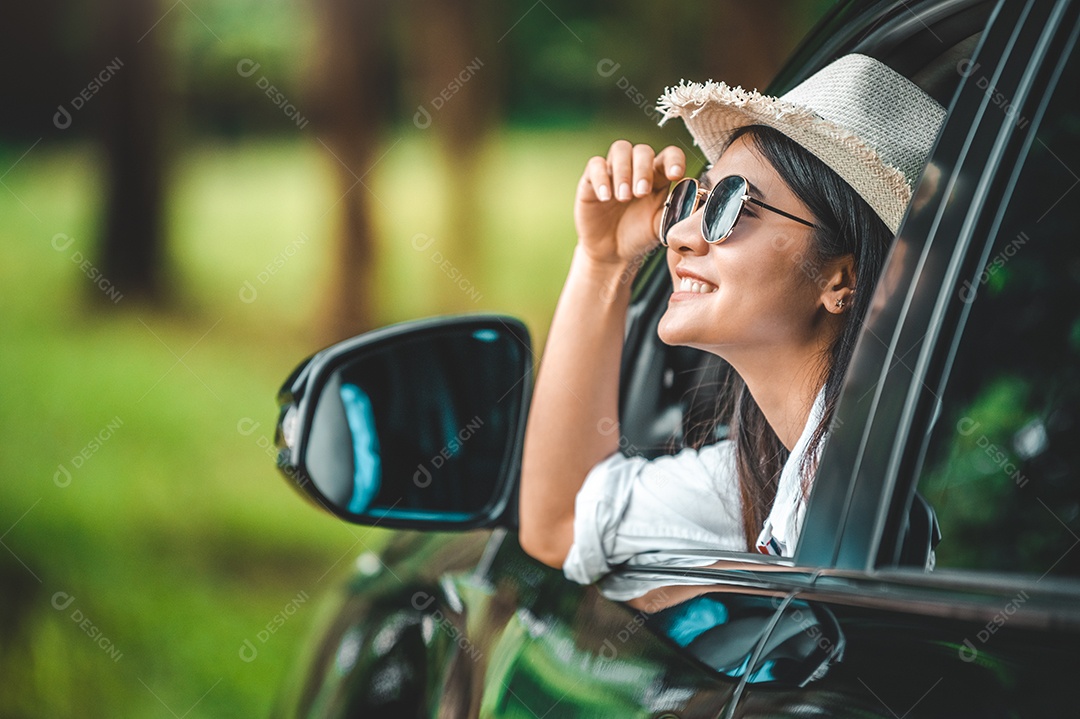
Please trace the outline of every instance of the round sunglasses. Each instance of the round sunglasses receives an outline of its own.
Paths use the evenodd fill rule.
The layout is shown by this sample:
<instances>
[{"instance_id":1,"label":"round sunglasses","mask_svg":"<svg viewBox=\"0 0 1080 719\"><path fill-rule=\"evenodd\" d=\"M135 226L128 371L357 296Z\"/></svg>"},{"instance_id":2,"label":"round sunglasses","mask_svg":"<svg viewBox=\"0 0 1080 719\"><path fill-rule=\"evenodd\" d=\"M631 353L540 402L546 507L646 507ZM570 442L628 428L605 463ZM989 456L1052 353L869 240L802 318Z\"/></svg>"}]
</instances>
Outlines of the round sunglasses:
<instances>
[{"instance_id":1,"label":"round sunglasses","mask_svg":"<svg viewBox=\"0 0 1080 719\"><path fill-rule=\"evenodd\" d=\"M739 175L730 175L718 180L711 190L702 189L696 179L685 178L676 183L669 194L661 220L660 240L664 247L668 245L667 236L671 228L694 213L704 198L705 204L701 225L701 232L706 242L713 244L721 242L731 235L744 206L748 202L813 228L817 225L751 197L749 193L750 183L746 178Z\"/></svg>"}]
</instances>

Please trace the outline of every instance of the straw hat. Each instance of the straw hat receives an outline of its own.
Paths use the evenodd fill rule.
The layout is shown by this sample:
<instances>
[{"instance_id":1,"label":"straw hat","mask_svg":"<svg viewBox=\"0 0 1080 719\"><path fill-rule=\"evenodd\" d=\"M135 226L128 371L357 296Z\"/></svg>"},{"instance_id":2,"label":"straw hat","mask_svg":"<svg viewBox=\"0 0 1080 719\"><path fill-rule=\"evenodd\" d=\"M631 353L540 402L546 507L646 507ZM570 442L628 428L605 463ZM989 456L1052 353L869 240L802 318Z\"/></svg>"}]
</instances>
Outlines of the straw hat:
<instances>
[{"instance_id":1,"label":"straw hat","mask_svg":"<svg viewBox=\"0 0 1080 719\"><path fill-rule=\"evenodd\" d=\"M893 233L897 231L912 195L913 185L921 173L945 115L944 108L912 82L874 58L854 53L837 59L779 98L712 81L703 84L682 82L678 87L668 88L657 106L664 115L659 124L680 116L709 161L714 163L729 143L732 131L746 125L766 125L777 129L821 159L866 200Z\"/></svg>"}]
</instances>

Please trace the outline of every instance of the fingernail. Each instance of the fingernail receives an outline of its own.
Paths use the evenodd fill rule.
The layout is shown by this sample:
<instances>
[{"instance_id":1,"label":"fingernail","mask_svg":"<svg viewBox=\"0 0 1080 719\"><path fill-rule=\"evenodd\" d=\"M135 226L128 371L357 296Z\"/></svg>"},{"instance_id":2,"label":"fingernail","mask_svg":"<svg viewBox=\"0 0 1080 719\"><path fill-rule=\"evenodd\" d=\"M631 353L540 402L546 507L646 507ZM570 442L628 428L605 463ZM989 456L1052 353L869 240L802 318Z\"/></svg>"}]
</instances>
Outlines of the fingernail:
<instances>
[{"instance_id":1,"label":"fingernail","mask_svg":"<svg viewBox=\"0 0 1080 719\"><path fill-rule=\"evenodd\" d=\"M683 171L681 166L677 165L673 165L669 167L668 172L669 177L675 178L676 177L681 177Z\"/></svg>"},{"instance_id":2,"label":"fingernail","mask_svg":"<svg viewBox=\"0 0 1080 719\"><path fill-rule=\"evenodd\" d=\"M636 191L638 195L644 195L649 193L651 189L650 183L645 179L640 179L636 186Z\"/></svg>"},{"instance_id":3,"label":"fingernail","mask_svg":"<svg viewBox=\"0 0 1080 719\"><path fill-rule=\"evenodd\" d=\"M620 200L628 200L631 198L631 194L630 187L629 183L624 182L619 185L617 191L617 195Z\"/></svg>"},{"instance_id":4,"label":"fingernail","mask_svg":"<svg viewBox=\"0 0 1080 719\"><path fill-rule=\"evenodd\" d=\"M596 193L599 200L605 202L611 199L610 191L609 187L605 185L602 185L597 188Z\"/></svg>"}]
</instances>

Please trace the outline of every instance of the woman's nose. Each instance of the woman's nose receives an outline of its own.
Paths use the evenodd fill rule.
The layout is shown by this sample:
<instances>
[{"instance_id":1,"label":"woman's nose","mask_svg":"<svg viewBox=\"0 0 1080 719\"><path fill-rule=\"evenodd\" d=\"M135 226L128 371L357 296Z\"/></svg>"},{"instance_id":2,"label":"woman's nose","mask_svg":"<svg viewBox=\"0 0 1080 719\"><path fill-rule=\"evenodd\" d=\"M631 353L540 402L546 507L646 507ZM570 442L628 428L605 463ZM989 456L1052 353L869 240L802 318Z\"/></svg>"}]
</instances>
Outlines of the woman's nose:
<instances>
[{"instance_id":1,"label":"woman's nose","mask_svg":"<svg viewBox=\"0 0 1080 719\"><path fill-rule=\"evenodd\" d=\"M686 218L672 226L668 233L667 238L669 248L681 254L687 254L702 255L708 253L708 245L700 231L703 210L699 209Z\"/></svg>"}]
</instances>

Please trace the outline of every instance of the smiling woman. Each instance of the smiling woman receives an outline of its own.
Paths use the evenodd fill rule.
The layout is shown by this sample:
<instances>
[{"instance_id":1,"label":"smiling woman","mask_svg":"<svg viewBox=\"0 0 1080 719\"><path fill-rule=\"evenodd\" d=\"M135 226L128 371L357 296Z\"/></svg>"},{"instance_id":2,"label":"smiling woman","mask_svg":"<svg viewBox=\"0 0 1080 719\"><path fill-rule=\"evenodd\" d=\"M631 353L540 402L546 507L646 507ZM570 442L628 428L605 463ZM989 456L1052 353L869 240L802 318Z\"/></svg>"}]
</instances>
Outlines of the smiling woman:
<instances>
[{"instance_id":1,"label":"smiling woman","mask_svg":"<svg viewBox=\"0 0 1080 719\"><path fill-rule=\"evenodd\" d=\"M871 57L851 54L834 62L779 99L716 83L678 86L660 100L666 119L679 115L712 163L698 183L683 178L687 158L674 145L659 151L619 139L604 157L591 158L579 183L574 206L579 244L554 318L530 413L522 465L520 538L524 550L581 583L593 582L627 560L648 565L657 549L714 549L793 555L821 448L827 436L842 381L880 269L944 115L940 105L899 74ZM662 342L705 350L726 360L736 372L729 391L734 407L727 439L652 460L620 454L617 426L618 383L629 283L619 281L658 241L666 246L673 291L657 332ZM605 585L605 593L620 600L639 596L646 588L622 577Z\"/></svg>"}]
</instances>

